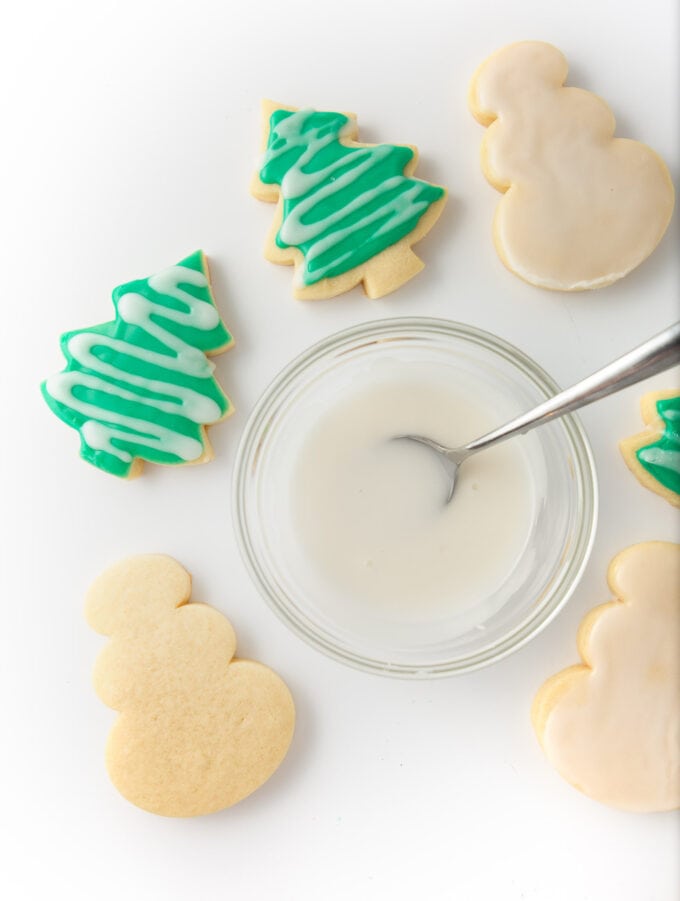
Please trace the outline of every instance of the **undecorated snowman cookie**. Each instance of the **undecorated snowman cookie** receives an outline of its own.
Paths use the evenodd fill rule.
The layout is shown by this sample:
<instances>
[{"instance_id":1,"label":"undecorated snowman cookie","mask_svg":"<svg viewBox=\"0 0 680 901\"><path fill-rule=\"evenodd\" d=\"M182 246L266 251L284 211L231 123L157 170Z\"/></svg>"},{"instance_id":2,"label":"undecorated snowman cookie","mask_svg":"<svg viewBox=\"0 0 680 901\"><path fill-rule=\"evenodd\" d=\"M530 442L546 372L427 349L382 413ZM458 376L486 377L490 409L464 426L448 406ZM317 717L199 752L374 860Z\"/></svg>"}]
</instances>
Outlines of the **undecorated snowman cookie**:
<instances>
[{"instance_id":1,"label":"undecorated snowman cookie","mask_svg":"<svg viewBox=\"0 0 680 901\"><path fill-rule=\"evenodd\" d=\"M537 736L550 762L567 781L595 800L625 810L643 812L670 810L680 806L680 545L666 542L649 542L631 546L613 558L607 580L616 599L592 610L580 624L577 642L583 662L552 676L540 689L533 703L532 720Z\"/></svg>"},{"instance_id":2,"label":"undecorated snowman cookie","mask_svg":"<svg viewBox=\"0 0 680 901\"><path fill-rule=\"evenodd\" d=\"M191 578L175 560L158 554L125 559L104 572L89 589L85 612L90 626L112 639L97 660L94 677L95 689L105 703L120 713L111 731L106 750L107 767L113 783L128 800L147 811L167 816L186 817L210 813L233 805L261 786L275 771L287 752L294 730L294 705L287 687L275 673L260 663L234 658L237 643L230 622L216 610L204 604L190 602Z\"/></svg>"},{"instance_id":3,"label":"undecorated snowman cookie","mask_svg":"<svg viewBox=\"0 0 680 901\"><path fill-rule=\"evenodd\" d=\"M676 389L663 392L650 393L644 396L641 403L642 418L647 426L646 430L621 441L620 448L625 462L643 485L663 497L675 506L680 506L680 390Z\"/></svg>"},{"instance_id":4,"label":"undecorated snowman cookie","mask_svg":"<svg viewBox=\"0 0 680 901\"><path fill-rule=\"evenodd\" d=\"M488 128L482 144L482 169L489 182L504 195L497 207L493 230L496 249L507 268L529 283L548 289L573 291L596 288L613 283L635 268L654 250L668 226L674 203L674 189L665 163L651 148L637 141L614 137L615 119L604 100L586 90L564 86L568 69L566 59L558 49L548 43L529 41L508 45L488 58L476 71L470 87L469 104L476 119Z\"/></svg>"},{"instance_id":5,"label":"undecorated snowman cookie","mask_svg":"<svg viewBox=\"0 0 680 901\"><path fill-rule=\"evenodd\" d=\"M258 199L278 203L274 223L266 243L265 257L275 263L295 265L294 294L299 299L319 299L333 297L362 283L367 296L375 299L395 290L424 267L411 246L425 236L440 215L446 199L446 189L412 177L417 163L417 148L407 146L359 144L355 115L285 107L267 101L263 102L264 147L260 167L251 184L251 191Z\"/></svg>"}]
</instances>

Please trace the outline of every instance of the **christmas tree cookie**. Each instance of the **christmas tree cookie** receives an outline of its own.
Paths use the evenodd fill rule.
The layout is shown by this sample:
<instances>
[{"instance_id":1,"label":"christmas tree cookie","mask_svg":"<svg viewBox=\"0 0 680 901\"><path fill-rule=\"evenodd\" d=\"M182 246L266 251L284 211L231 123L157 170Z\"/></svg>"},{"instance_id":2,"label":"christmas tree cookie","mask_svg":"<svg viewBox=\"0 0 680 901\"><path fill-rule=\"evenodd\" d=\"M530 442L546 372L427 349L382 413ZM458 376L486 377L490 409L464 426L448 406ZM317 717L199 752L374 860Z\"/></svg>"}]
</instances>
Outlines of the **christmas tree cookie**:
<instances>
[{"instance_id":1,"label":"christmas tree cookie","mask_svg":"<svg viewBox=\"0 0 680 901\"><path fill-rule=\"evenodd\" d=\"M545 753L560 775L582 792L599 802L630 811L646 812L670 810L680 806L680 584L680 545L666 542L646 542L629 547L614 558L608 572L608 583L616 599L592 610L581 623L578 634L578 646L583 662L551 677L538 692L532 708L532 723Z\"/></svg>"},{"instance_id":2,"label":"christmas tree cookie","mask_svg":"<svg viewBox=\"0 0 680 901\"><path fill-rule=\"evenodd\" d=\"M230 807L260 787L277 770L291 742L295 716L293 701L285 684L273 671L260 663L235 658L236 639L229 621L216 610L205 604L190 602L191 577L174 559L160 555L145 555L124 560L105 571L90 588L86 603L86 617L93 629L112 638L97 660L94 676L95 690L105 703L120 713L111 731L106 750L107 769L114 784L125 798L146 811L172 817L197 816Z\"/></svg>"},{"instance_id":3,"label":"christmas tree cookie","mask_svg":"<svg viewBox=\"0 0 680 901\"><path fill-rule=\"evenodd\" d=\"M303 299L318 299L336 296L362 283L367 296L375 299L396 289L422 269L423 264L411 247L427 233L441 213L446 199L445 189L411 177L418 159L415 147L360 144L355 115L283 107L267 101L263 104L264 132L264 154L250 190L257 199L279 203L264 254L271 262L295 265L294 296Z\"/></svg>"},{"instance_id":4,"label":"christmas tree cookie","mask_svg":"<svg viewBox=\"0 0 680 901\"><path fill-rule=\"evenodd\" d=\"M105 324L66 333L61 338L62 351L68 363L65 370L47 379L42 386L43 397L58 417L81 434L81 457L104 471L120 477L133 477L140 473L143 461L166 464L208 461L212 455L205 428L233 412L230 403L214 377L214 365L207 356L225 351L233 341L221 320L211 291L207 261L200 250L175 265L151 277L127 283L113 290L116 319Z\"/></svg>"},{"instance_id":5,"label":"christmas tree cookie","mask_svg":"<svg viewBox=\"0 0 680 901\"><path fill-rule=\"evenodd\" d=\"M673 505L680 506L680 390L650 393L644 396L641 403L642 417L647 426L646 430L620 442L620 449L627 465L643 485L665 498Z\"/></svg>"},{"instance_id":6,"label":"christmas tree cookie","mask_svg":"<svg viewBox=\"0 0 680 901\"><path fill-rule=\"evenodd\" d=\"M666 165L654 151L638 141L614 138L615 120L606 102L588 91L564 86L568 68L563 53L547 43L528 41L509 45L492 55L477 69L470 87L469 102L474 117L488 129L482 144L482 169L489 182L504 195L497 207L493 229L496 250L506 267L527 282L543 288L566 291L592 289L611 284L627 274L649 256L665 232L673 210L674 190Z\"/></svg>"}]
</instances>

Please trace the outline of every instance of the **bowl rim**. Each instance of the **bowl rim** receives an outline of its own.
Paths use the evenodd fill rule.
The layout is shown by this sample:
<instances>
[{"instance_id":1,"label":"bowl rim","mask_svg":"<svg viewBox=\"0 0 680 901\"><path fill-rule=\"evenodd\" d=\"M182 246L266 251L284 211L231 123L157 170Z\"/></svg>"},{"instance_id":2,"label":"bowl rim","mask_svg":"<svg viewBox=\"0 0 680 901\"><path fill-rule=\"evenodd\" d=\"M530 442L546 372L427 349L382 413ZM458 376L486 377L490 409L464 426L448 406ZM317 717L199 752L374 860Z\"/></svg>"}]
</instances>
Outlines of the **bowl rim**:
<instances>
[{"instance_id":1,"label":"bowl rim","mask_svg":"<svg viewBox=\"0 0 680 901\"><path fill-rule=\"evenodd\" d=\"M354 345L357 338L373 339L367 344L402 337L416 330L420 336L442 335L476 343L505 360L527 377L547 398L561 389L559 385L535 360L507 340L475 326L443 318L410 316L372 320L337 331L314 343L297 355L271 379L251 411L239 442L234 465L232 487L232 517L239 551L252 581L270 608L291 631L309 645L333 659L365 672L398 678L421 679L443 678L474 671L501 660L518 650L539 634L559 613L576 590L591 553L596 533L599 507L597 475L593 453L583 426L573 412L560 418L568 436L578 479L579 498L583 511L567 565L534 611L501 638L469 656L435 664L390 663L352 652L328 640L299 612L291 613L285 592L269 582L254 549L246 511L247 468L257 462L262 441L261 428L275 402L303 371L334 350L341 352L343 345Z\"/></svg>"}]
</instances>

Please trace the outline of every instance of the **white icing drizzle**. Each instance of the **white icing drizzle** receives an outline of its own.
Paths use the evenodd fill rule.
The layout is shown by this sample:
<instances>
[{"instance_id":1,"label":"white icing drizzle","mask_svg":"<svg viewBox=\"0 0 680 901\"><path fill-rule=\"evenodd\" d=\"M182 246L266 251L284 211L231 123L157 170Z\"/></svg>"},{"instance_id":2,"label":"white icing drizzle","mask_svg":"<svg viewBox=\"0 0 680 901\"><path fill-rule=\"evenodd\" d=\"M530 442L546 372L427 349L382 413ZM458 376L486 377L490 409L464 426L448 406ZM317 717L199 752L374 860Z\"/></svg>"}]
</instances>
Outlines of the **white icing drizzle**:
<instances>
[{"instance_id":1,"label":"white icing drizzle","mask_svg":"<svg viewBox=\"0 0 680 901\"><path fill-rule=\"evenodd\" d=\"M208 281L202 273L188 267L173 266L147 280L154 292L179 300L187 309L178 310L131 291L121 296L117 306L119 318L128 324L138 326L168 351L153 351L107 335L86 331L71 335L66 346L68 353L89 372L69 370L51 376L45 383L46 390L55 400L88 418L81 428L82 438L91 449L104 451L126 462L132 461L131 454L112 443L113 438L160 450L187 462L199 458L203 452L202 442L153 422L156 412L180 415L195 423L208 424L221 418L222 410L212 398L188 387L176 384L171 380L173 372L196 378L210 378L215 366L202 352L166 329L158 320L169 320L182 326L209 332L219 324L219 314L211 304L198 299L179 287L180 282L202 288L207 287ZM124 359L141 361L167 373L169 380L149 378L135 374L122 367ZM131 401L145 409L148 417L138 418L115 410L120 401ZM89 402L73 393L78 389L93 391L110 399L110 405L102 406ZM114 361L104 361L94 352L96 348L107 348ZM144 389L144 394L134 391L134 387Z\"/></svg>"},{"instance_id":2,"label":"white icing drizzle","mask_svg":"<svg viewBox=\"0 0 680 901\"><path fill-rule=\"evenodd\" d=\"M424 183L415 183L390 199L377 209L345 227L337 227L344 219L408 181L403 175L394 176L361 193L349 203L337 206L335 211L317 220L311 216L318 204L348 187L359 178L384 161L395 149L389 145L378 145L346 155L310 172L304 171L324 149L338 140L338 132L329 130L327 126L310 128L303 133L305 122L314 110L300 110L278 123L276 127L277 140L265 155L264 164L271 162L295 147L305 147L304 151L282 178L280 189L285 201L298 201L286 215L279 231L280 240L291 246L310 245L305 252L302 280L310 274L310 265L354 232L380 220L385 220L372 237L382 236L423 212L432 201L417 198ZM350 250L335 257L327 265L314 267L313 278L317 280L352 256L354 251ZM346 170L336 178L333 174L338 169ZM323 239L317 240L324 232L329 232Z\"/></svg>"},{"instance_id":3,"label":"white icing drizzle","mask_svg":"<svg viewBox=\"0 0 680 901\"><path fill-rule=\"evenodd\" d=\"M669 469L680 473L680 451L671 450L664 448L653 446L642 448L639 452L639 456L645 463Z\"/></svg>"}]
</instances>

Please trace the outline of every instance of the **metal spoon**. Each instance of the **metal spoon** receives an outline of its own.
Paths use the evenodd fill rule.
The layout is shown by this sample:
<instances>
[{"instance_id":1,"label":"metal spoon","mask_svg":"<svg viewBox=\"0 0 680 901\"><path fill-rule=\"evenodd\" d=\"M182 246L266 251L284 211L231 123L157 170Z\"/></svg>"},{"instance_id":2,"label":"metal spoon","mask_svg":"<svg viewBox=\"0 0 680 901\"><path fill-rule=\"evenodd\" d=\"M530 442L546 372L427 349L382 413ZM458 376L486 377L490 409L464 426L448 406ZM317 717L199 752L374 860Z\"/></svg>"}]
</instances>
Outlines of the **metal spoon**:
<instances>
[{"instance_id":1,"label":"metal spoon","mask_svg":"<svg viewBox=\"0 0 680 901\"><path fill-rule=\"evenodd\" d=\"M500 443L513 436L526 433L540 425L560 417L649 377L664 371L680 361L680 322L677 322L639 346L582 380L507 423L461 447L451 448L423 436L410 434L397 437L425 445L439 455L450 481L447 504L453 496L459 467L469 456Z\"/></svg>"}]
</instances>

